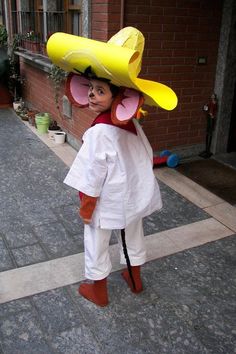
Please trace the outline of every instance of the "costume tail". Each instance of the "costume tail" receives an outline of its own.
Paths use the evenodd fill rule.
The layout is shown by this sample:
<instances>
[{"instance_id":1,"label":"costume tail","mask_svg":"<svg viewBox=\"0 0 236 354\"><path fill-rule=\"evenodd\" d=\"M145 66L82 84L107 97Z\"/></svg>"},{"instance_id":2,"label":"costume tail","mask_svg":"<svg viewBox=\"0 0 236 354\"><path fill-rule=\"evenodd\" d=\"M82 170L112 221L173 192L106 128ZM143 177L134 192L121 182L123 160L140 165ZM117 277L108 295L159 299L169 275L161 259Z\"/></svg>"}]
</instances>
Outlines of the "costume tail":
<instances>
[{"instance_id":1,"label":"costume tail","mask_svg":"<svg viewBox=\"0 0 236 354\"><path fill-rule=\"evenodd\" d=\"M124 254L126 260L127 266L131 281L132 281L132 284L135 291L136 289L135 282L133 276L130 262L127 250L127 248L125 240L125 229L121 229L121 235L122 243Z\"/></svg>"}]
</instances>

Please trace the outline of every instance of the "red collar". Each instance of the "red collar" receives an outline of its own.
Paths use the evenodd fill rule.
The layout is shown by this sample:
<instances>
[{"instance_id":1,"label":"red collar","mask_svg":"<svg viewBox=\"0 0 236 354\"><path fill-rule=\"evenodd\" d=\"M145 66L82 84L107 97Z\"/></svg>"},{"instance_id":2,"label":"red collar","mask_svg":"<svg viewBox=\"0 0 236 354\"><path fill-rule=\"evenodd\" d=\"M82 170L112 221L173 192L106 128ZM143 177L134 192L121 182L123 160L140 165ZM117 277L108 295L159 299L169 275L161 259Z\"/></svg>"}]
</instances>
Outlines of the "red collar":
<instances>
[{"instance_id":1,"label":"red collar","mask_svg":"<svg viewBox=\"0 0 236 354\"><path fill-rule=\"evenodd\" d=\"M106 111L101 113L96 117L91 126L91 127L97 124L101 123L111 125L125 130L137 135L137 132L134 124L132 120L131 120L127 123L124 125L116 125L112 122L111 117L111 113L110 111Z\"/></svg>"}]
</instances>

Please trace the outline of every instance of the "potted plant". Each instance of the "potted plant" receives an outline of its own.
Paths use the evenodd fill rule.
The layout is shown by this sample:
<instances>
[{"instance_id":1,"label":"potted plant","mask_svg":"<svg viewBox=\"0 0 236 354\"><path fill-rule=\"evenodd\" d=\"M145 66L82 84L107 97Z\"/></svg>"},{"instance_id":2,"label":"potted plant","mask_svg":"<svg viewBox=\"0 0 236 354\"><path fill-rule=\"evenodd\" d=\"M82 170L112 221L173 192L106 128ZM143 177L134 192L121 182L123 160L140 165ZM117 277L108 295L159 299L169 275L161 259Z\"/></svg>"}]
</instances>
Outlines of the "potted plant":
<instances>
[{"instance_id":1,"label":"potted plant","mask_svg":"<svg viewBox=\"0 0 236 354\"><path fill-rule=\"evenodd\" d=\"M53 120L53 122L52 120L49 126L48 132L49 134L49 138L53 140L54 140L54 136L55 132L61 131L61 128L58 126L57 121Z\"/></svg>"},{"instance_id":2,"label":"potted plant","mask_svg":"<svg viewBox=\"0 0 236 354\"><path fill-rule=\"evenodd\" d=\"M0 47L7 47L8 34L7 33L6 27L2 25L0 25Z\"/></svg>"},{"instance_id":3,"label":"potted plant","mask_svg":"<svg viewBox=\"0 0 236 354\"><path fill-rule=\"evenodd\" d=\"M39 113L38 111L31 109L29 109L27 113L29 124L33 126L36 126L35 119L35 115Z\"/></svg>"},{"instance_id":4,"label":"potted plant","mask_svg":"<svg viewBox=\"0 0 236 354\"><path fill-rule=\"evenodd\" d=\"M19 106L16 110L17 115L23 120L26 121L28 121L28 112L27 108L23 106Z\"/></svg>"},{"instance_id":5,"label":"potted plant","mask_svg":"<svg viewBox=\"0 0 236 354\"><path fill-rule=\"evenodd\" d=\"M19 58L15 53L19 46L22 36L21 34L18 34L13 37L13 41L9 45L9 60L10 64L9 75L9 81L8 83L9 89L13 98L13 107L22 106L24 105L22 101L22 88L24 84L25 80L24 77L21 76L20 71Z\"/></svg>"},{"instance_id":6,"label":"potted plant","mask_svg":"<svg viewBox=\"0 0 236 354\"><path fill-rule=\"evenodd\" d=\"M43 56L47 56L46 43L47 42L40 42L40 54L45 55Z\"/></svg>"},{"instance_id":7,"label":"potted plant","mask_svg":"<svg viewBox=\"0 0 236 354\"><path fill-rule=\"evenodd\" d=\"M53 64L52 65L48 76L51 80L53 85L54 91L54 97L56 104L57 109L59 110L59 95L62 82L64 81L66 76L66 72L64 70Z\"/></svg>"},{"instance_id":8,"label":"potted plant","mask_svg":"<svg viewBox=\"0 0 236 354\"><path fill-rule=\"evenodd\" d=\"M35 31L30 30L30 31L23 35L22 39L21 44L23 48L32 52L39 53L40 51L40 44L39 35L34 32Z\"/></svg>"},{"instance_id":9,"label":"potted plant","mask_svg":"<svg viewBox=\"0 0 236 354\"><path fill-rule=\"evenodd\" d=\"M51 117L50 113L44 112L40 112L35 115L35 122L37 130L40 134L43 134L48 133L48 129L51 121Z\"/></svg>"},{"instance_id":10,"label":"potted plant","mask_svg":"<svg viewBox=\"0 0 236 354\"><path fill-rule=\"evenodd\" d=\"M54 135L54 140L55 144L61 144L65 143L66 136L66 132L62 131L58 131L60 132L55 132Z\"/></svg>"},{"instance_id":11,"label":"potted plant","mask_svg":"<svg viewBox=\"0 0 236 354\"><path fill-rule=\"evenodd\" d=\"M22 98L21 98L17 100L15 99L14 98L13 105L13 109L17 112L21 111L24 107L24 101L23 103Z\"/></svg>"}]
</instances>

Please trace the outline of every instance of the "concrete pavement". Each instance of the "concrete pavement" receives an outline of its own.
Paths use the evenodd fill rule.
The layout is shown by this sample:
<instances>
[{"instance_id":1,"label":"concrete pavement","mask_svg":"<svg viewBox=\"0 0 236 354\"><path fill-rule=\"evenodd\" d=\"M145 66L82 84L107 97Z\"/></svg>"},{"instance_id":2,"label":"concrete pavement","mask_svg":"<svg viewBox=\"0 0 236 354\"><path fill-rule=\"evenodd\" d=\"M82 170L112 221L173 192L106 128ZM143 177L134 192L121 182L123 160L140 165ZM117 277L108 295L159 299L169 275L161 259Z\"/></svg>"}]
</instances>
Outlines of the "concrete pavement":
<instances>
[{"instance_id":1,"label":"concrete pavement","mask_svg":"<svg viewBox=\"0 0 236 354\"><path fill-rule=\"evenodd\" d=\"M236 213L235 208L175 171L167 168L156 169L156 175L159 180L164 203L162 211L144 219L144 225L149 261L143 268L144 292L137 297L128 290L120 275L120 269L115 232L110 245L113 262L113 272L109 278L110 305L102 310L77 295L78 282L84 279L83 270L83 226L77 215L78 200L77 193L62 182L76 153L68 144L58 146L46 136L37 136L37 131L26 123L22 122L11 109L0 109L0 198L1 202L0 219L0 354L63 353L77 354L82 353L187 353L222 353L227 354L236 353L236 291L235 251L236 247Z\"/></svg>"}]
</instances>

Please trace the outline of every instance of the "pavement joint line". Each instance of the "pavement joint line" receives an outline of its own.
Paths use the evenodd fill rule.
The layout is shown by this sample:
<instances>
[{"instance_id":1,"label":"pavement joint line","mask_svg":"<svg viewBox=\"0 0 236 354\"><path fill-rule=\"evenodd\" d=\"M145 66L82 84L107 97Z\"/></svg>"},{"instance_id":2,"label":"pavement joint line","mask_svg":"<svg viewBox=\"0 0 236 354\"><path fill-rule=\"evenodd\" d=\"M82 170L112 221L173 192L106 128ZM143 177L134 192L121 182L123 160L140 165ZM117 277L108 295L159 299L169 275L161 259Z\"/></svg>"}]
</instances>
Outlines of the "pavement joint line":
<instances>
[{"instance_id":1,"label":"pavement joint line","mask_svg":"<svg viewBox=\"0 0 236 354\"><path fill-rule=\"evenodd\" d=\"M230 226L228 222L224 221L222 221L222 219L216 216L214 216L214 219L218 221L223 225L233 232L236 232L236 228L235 230L231 225ZM209 214L209 211L208 209L209 207L205 208L203 208L204 211ZM223 204L225 203L219 203L221 204L216 204L216 206ZM236 214L235 212L235 216L236 218ZM213 215L210 214L212 217Z\"/></svg>"},{"instance_id":2,"label":"pavement joint line","mask_svg":"<svg viewBox=\"0 0 236 354\"><path fill-rule=\"evenodd\" d=\"M84 252L77 254L59 258L52 260L23 267L6 271L0 273L0 304L30 296L61 287L70 285L84 280ZM210 218L190 224L146 236L145 240L147 248L147 262L191 248L199 246L234 234L235 233L213 218ZM110 252L112 264L112 273L121 269L125 266L120 264L119 253L119 248L118 244L110 245Z\"/></svg>"},{"instance_id":3,"label":"pavement joint line","mask_svg":"<svg viewBox=\"0 0 236 354\"><path fill-rule=\"evenodd\" d=\"M206 212L212 217L217 220L221 223L226 226L233 231L236 232L236 207L226 202L223 203L217 204L217 205L205 208L204 211Z\"/></svg>"}]
</instances>

